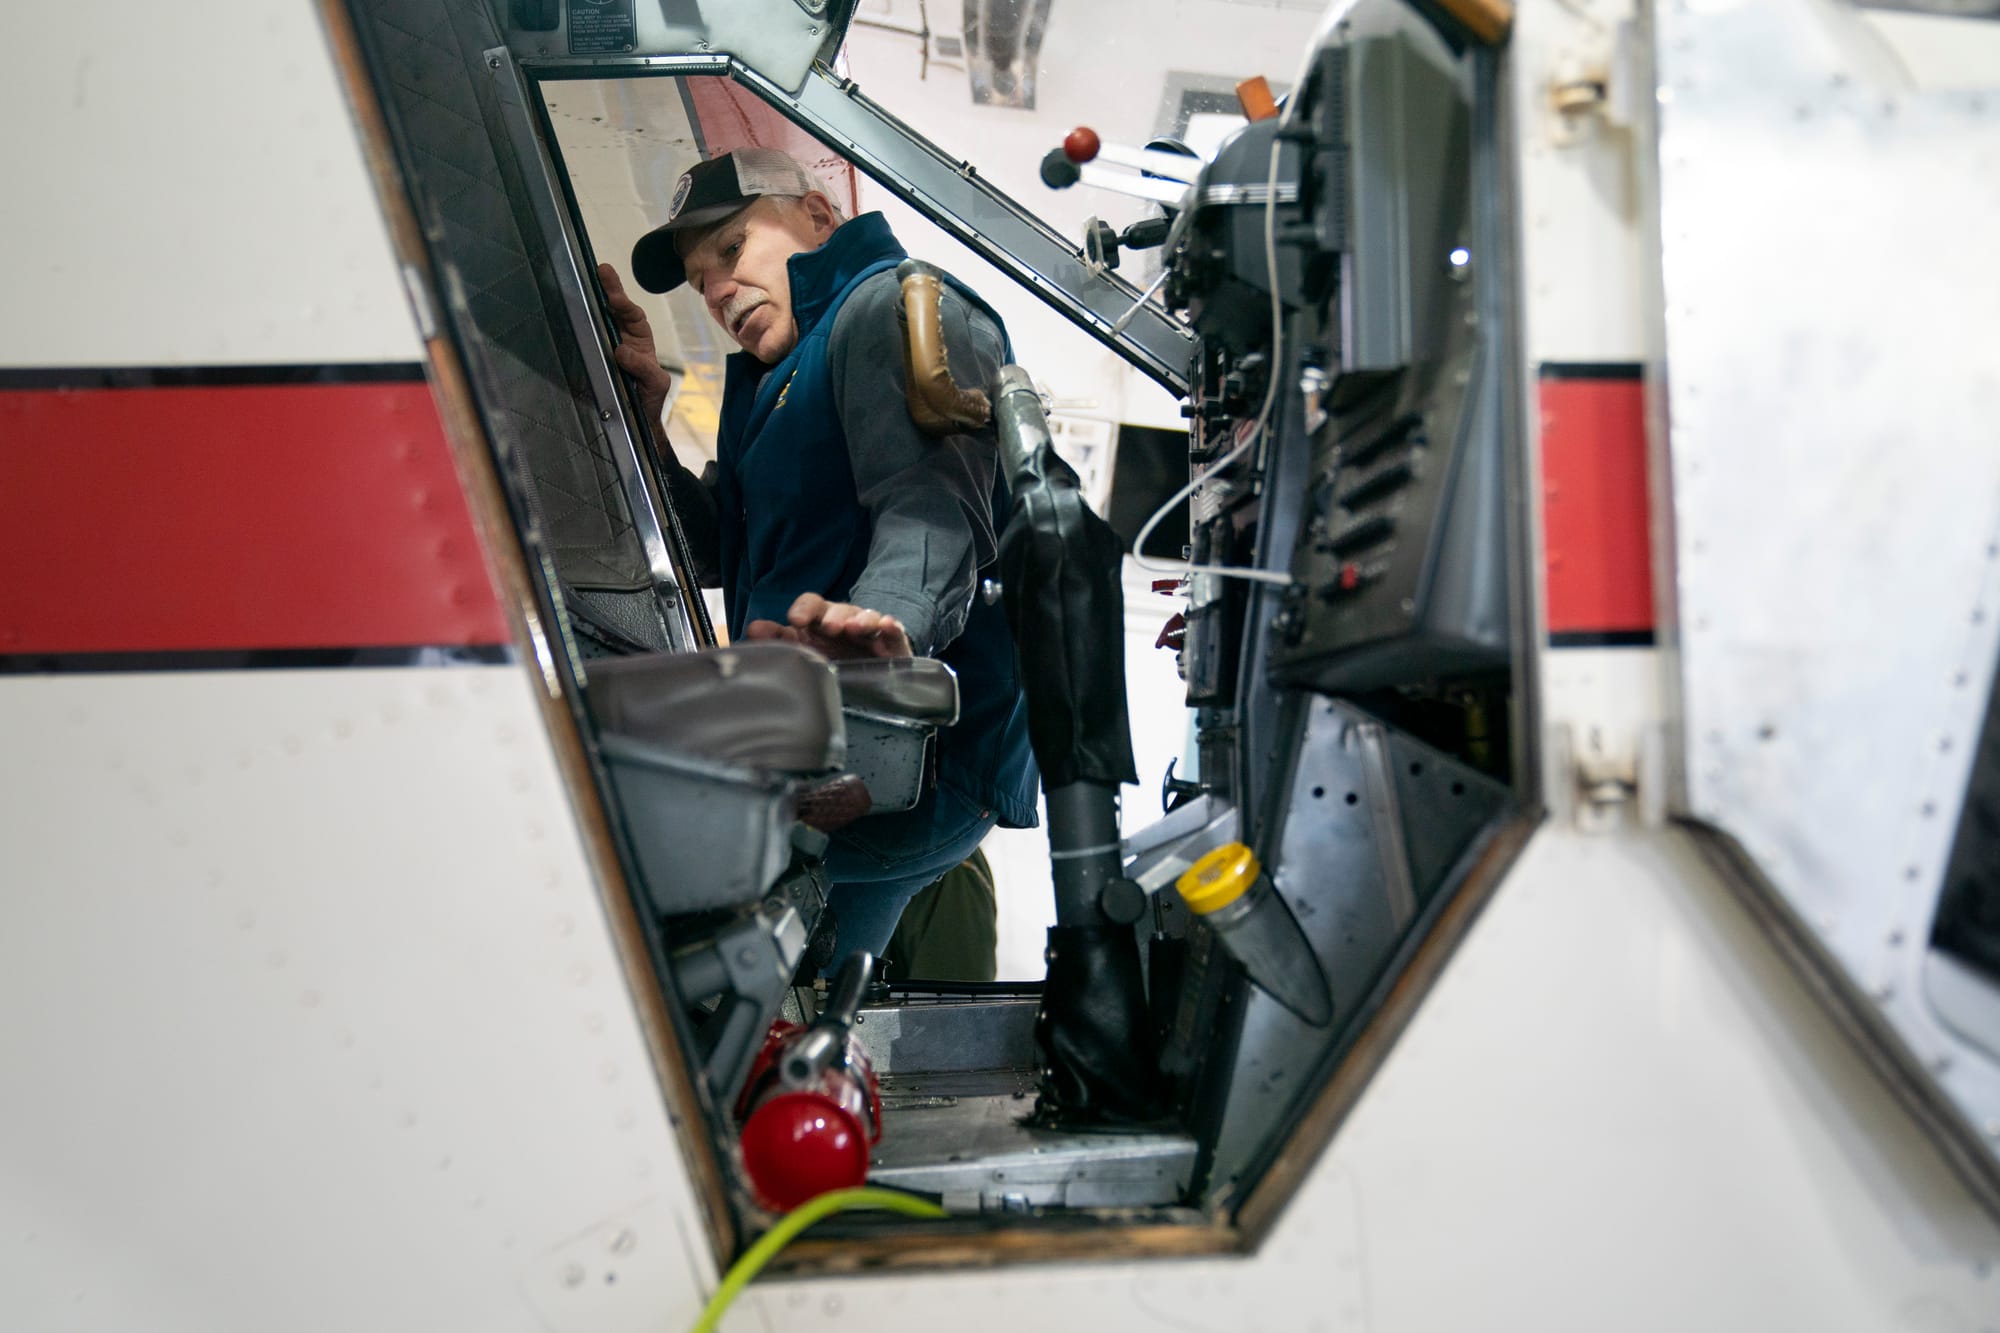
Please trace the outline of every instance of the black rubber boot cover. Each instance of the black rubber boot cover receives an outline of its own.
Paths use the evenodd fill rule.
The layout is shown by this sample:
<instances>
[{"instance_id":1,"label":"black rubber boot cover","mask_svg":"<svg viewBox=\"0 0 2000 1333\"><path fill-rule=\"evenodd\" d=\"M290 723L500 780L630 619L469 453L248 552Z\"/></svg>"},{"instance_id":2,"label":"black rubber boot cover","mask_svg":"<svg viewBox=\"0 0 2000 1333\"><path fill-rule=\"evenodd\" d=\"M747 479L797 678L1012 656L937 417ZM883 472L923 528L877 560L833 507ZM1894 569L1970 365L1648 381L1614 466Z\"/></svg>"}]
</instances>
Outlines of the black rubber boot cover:
<instances>
[{"instance_id":1,"label":"black rubber boot cover","mask_svg":"<svg viewBox=\"0 0 2000 1333\"><path fill-rule=\"evenodd\" d=\"M1057 926L1048 931L1048 972L1034 1034L1043 1059L1043 1073L1034 1121L1069 1126L1141 1122L1157 1118L1163 1111L1153 1037L1143 987L1135 934L1128 926Z\"/></svg>"},{"instance_id":2,"label":"black rubber boot cover","mask_svg":"<svg viewBox=\"0 0 2000 1333\"><path fill-rule=\"evenodd\" d=\"M1012 632L1020 678L1027 701L1030 741L1046 787L1052 790L1084 781L1115 787L1138 782L1130 736L1124 660L1125 616L1121 575L1122 543L1107 523L1089 510L1079 490L1075 472L1045 448L1030 471L1015 479L1009 515L998 545L1004 608Z\"/></svg>"}]
</instances>

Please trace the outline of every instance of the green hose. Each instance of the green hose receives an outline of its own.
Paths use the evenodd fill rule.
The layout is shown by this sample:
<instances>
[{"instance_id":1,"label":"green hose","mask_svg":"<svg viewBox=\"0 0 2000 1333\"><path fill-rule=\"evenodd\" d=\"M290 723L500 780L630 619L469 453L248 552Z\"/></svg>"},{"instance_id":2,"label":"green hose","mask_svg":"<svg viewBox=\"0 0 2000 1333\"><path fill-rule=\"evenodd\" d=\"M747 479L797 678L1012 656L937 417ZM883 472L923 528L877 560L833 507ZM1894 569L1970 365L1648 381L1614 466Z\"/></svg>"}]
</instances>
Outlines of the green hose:
<instances>
[{"instance_id":1,"label":"green hose","mask_svg":"<svg viewBox=\"0 0 2000 1333\"><path fill-rule=\"evenodd\" d=\"M728 1270L691 1333L714 1333L724 1313L743 1289L779 1251L807 1227L833 1213L855 1209L878 1208L920 1218L943 1218L946 1210L927 1200L893 1190L866 1187L832 1191L815 1197L784 1216L771 1230L757 1240Z\"/></svg>"}]
</instances>

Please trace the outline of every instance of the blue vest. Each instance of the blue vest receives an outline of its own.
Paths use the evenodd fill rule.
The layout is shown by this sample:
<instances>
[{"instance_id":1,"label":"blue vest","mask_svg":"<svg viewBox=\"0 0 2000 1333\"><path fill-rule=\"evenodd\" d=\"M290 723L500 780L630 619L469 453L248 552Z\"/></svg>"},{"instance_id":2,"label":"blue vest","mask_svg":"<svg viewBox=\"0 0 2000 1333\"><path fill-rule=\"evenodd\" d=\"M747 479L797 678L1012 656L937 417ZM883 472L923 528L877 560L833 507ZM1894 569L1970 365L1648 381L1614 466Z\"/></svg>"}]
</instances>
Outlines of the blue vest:
<instances>
[{"instance_id":1,"label":"blue vest","mask_svg":"<svg viewBox=\"0 0 2000 1333\"><path fill-rule=\"evenodd\" d=\"M753 619L783 621L794 599L809 591L843 602L866 566L873 524L857 493L845 432L836 410L827 346L840 306L862 282L908 257L880 213L869 213L845 223L820 249L795 255L787 262L799 342L780 364L769 368L744 351L728 357L718 440L718 505L723 588L732 642ZM938 781L996 814L1003 827L1034 826L1039 778L1032 756L1011 638L1002 609L975 597L965 630L937 656L956 670L961 696L961 720L938 734ZM997 470L992 513L996 534L1005 523L1008 492ZM955 289L1006 331L996 312L953 279Z\"/></svg>"}]
</instances>

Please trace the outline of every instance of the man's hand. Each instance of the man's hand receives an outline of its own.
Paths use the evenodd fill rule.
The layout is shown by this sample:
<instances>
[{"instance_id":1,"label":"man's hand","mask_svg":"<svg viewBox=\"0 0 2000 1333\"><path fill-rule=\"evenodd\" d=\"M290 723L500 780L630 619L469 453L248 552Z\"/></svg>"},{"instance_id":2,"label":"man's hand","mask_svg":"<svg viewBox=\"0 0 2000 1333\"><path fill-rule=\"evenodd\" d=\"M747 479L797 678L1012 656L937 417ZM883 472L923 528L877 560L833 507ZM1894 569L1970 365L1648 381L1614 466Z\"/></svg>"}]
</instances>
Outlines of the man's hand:
<instances>
[{"instance_id":1,"label":"man's hand","mask_svg":"<svg viewBox=\"0 0 2000 1333\"><path fill-rule=\"evenodd\" d=\"M892 616L852 604L829 602L818 594L806 593L797 598L789 610L785 626L769 620L752 621L745 629L746 640L783 640L809 647L832 659L911 657L914 653L903 624Z\"/></svg>"},{"instance_id":2,"label":"man's hand","mask_svg":"<svg viewBox=\"0 0 2000 1333\"><path fill-rule=\"evenodd\" d=\"M673 378L658 362L656 344L646 312L627 294L617 271L607 263L599 263L598 274L622 339L612 352L616 363L636 382L640 411L661 430L660 438L664 441L664 424L661 418Z\"/></svg>"}]
</instances>

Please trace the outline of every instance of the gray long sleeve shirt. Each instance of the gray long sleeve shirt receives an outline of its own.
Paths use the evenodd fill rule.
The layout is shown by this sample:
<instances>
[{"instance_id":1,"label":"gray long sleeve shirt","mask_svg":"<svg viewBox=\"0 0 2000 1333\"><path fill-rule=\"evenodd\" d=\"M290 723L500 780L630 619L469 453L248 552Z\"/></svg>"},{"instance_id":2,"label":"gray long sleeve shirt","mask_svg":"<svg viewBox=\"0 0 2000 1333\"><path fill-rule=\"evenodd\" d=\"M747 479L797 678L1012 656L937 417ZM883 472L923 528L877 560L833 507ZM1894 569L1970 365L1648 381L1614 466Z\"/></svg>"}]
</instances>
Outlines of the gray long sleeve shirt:
<instances>
[{"instance_id":1,"label":"gray long sleeve shirt","mask_svg":"<svg viewBox=\"0 0 2000 1333\"><path fill-rule=\"evenodd\" d=\"M846 600L899 618L919 655L936 655L964 629L979 571L997 558L991 499L998 459L991 433L932 438L919 431L907 411L901 330L896 312L901 292L893 271L869 277L851 294L836 315L828 346L836 406L847 443L858 498L871 517L872 531L868 560ZM991 386L1006 358L1001 332L991 320L947 286L941 304L943 332L954 378L963 386ZM668 467L668 484L704 585L720 584L719 523L711 482L675 464Z\"/></svg>"}]
</instances>

